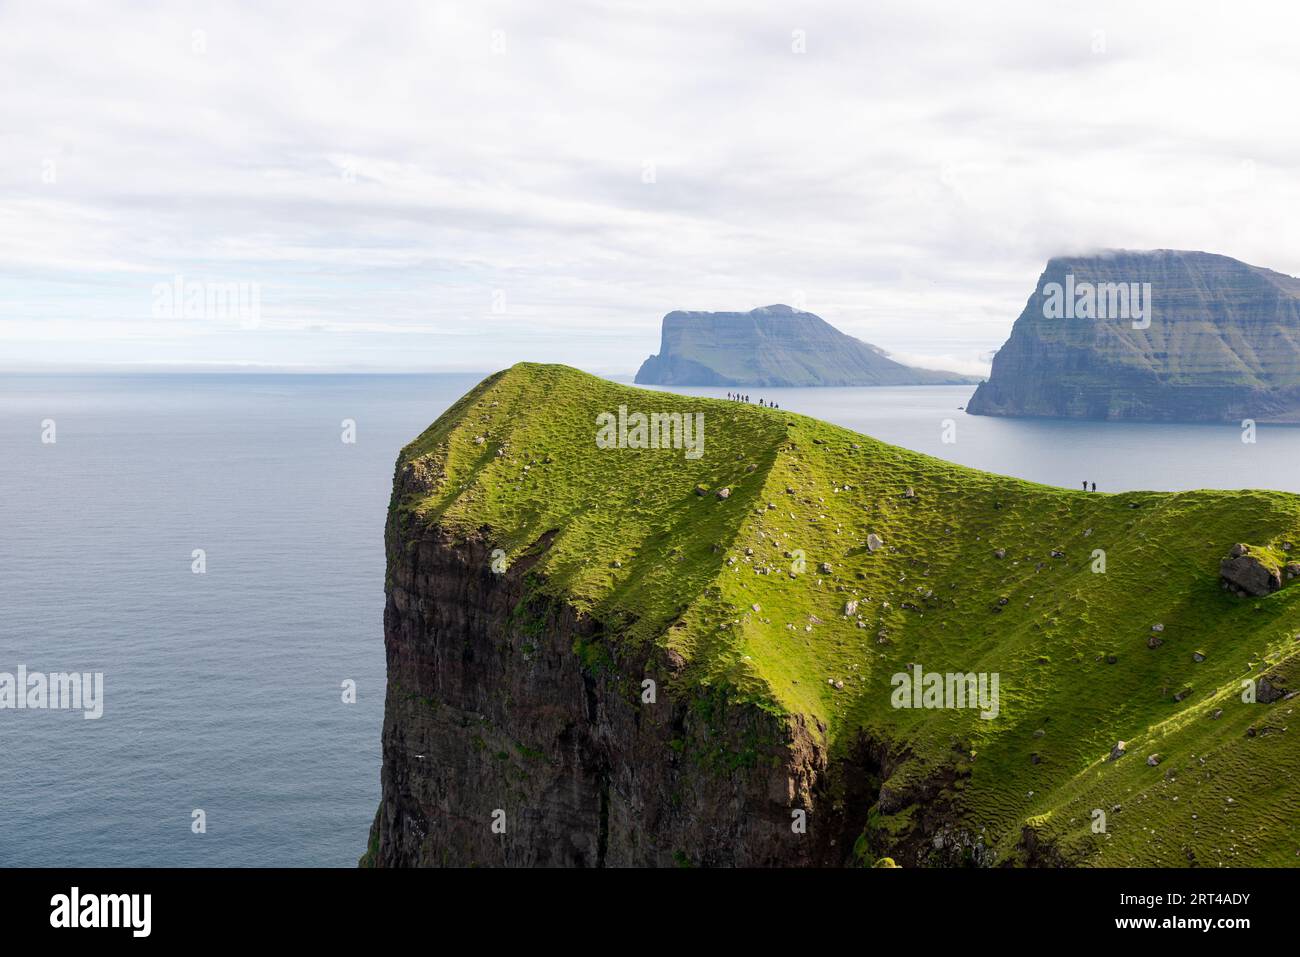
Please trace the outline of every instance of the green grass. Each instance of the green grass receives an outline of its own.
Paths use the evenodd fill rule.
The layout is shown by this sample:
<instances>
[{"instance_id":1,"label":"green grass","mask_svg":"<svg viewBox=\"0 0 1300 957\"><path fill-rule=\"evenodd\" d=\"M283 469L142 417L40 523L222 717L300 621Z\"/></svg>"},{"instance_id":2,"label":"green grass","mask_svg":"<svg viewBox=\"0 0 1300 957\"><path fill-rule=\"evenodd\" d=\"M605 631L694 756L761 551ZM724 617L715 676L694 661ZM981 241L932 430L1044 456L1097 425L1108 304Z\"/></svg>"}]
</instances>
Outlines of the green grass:
<instances>
[{"instance_id":1,"label":"green grass","mask_svg":"<svg viewBox=\"0 0 1300 957\"><path fill-rule=\"evenodd\" d=\"M402 452L399 467L427 476L430 491L394 503L399 522L414 514L504 550L508 561L530 560L537 589L606 624L607 641L669 646L687 662L669 693L706 693L727 708L749 703L778 714L803 714L822 722L832 754L841 754L864 733L909 753L886 783L892 790L954 768L959 772L950 790L963 827L980 835L999 861L1014 861L1026 826L1075 863L1103 865L1299 865L1300 861L1300 729L1288 730L1298 700L1242 704L1241 681L1300 660L1300 582L1262 599L1241 599L1219 589L1217 564L1234 542L1247 542L1284 561L1283 542L1300 542L1300 496L1263 491L1097 494L1054 488L959 467L783 410L628 388L560 366L522 364L487 378ZM972 711L893 709L890 677L915 661L928 671L995 672L1000 675L1000 715L988 722ZM635 412L704 412L706 449L697 461L673 449L598 449L596 416L622 405ZM609 659L606 649L586 645L573 649L593 669ZM1091 832L1093 808L1107 812L1106 834ZM1105 760L1119 738L1128 743L1125 758ZM804 552L804 571L790 575L794 552ZM865 545L870 532L886 544L873 554ZM1093 571L1097 549L1105 551L1105 572ZM841 614L850 598L859 602L856 617ZM1163 646L1146 646L1158 622ZM882 834L900 823L876 819Z\"/></svg>"}]
</instances>

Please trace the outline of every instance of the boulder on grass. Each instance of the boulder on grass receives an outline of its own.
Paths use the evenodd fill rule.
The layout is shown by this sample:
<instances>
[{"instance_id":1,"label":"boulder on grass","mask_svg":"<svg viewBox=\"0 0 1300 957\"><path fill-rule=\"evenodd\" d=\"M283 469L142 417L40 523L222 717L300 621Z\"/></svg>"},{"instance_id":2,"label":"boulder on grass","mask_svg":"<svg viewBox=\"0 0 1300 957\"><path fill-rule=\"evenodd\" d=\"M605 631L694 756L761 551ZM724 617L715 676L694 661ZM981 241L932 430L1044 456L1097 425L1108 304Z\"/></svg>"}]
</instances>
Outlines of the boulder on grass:
<instances>
[{"instance_id":1,"label":"boulder on grass","mask_svg":"<svg viewBox=\"0 0 1300 957\"><path fill-rule=\"evenodd\" d=\"M1282 578L1279 569L1249 546L1240 543L1233 546L1228 557L1223 558L1220 564L1220 574L1222 579L1235 589L1249 596L1262 597L1277 591L1282 587Z\"/></svg>"}]
</instances>

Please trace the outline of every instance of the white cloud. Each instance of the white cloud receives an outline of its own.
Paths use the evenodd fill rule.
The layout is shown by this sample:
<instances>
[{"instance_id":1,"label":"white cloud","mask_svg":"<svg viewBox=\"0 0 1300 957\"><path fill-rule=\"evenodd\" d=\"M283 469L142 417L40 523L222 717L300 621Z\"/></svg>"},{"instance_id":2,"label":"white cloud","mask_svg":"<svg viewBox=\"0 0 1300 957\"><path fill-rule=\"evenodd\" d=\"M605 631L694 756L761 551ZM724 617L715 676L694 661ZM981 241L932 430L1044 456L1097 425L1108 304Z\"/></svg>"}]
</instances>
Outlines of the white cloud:
<instances>
[{"instance_id":1,"label":"white cloud","mask_svg":"<svg viewBox=\"0 0 1300 957\"><path fill-rule=\"evenodd\" d=\"M847 332L915 361L978 372L1006 334L1049 255L1083 247L1204 248L1291 273L1300 272L1295 166L1300 136L1280 100L1300 72L1289 46L1300 13L1283 5L1190 3L803 4L377 3L358 4L5 4L0 18L0 362L239 363L494 368L518 359L561 360L603 371L632 371L658 344L658 319L671 308L740 309L797 298ZM149 289L174 276L261 284L264 320L256 330L189 328L149 317ZM807 53L792 53L792 31L805 31Z\"/></svg>"}]
</instances>

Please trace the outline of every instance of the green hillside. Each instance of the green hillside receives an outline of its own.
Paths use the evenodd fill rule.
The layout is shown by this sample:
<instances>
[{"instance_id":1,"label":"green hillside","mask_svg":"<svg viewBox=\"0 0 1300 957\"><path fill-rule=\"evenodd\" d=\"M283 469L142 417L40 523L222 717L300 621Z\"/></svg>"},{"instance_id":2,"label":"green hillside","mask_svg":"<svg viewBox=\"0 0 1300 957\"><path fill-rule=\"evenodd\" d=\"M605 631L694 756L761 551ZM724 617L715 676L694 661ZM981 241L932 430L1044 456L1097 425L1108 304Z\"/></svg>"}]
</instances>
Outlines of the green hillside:
<instances>
[{"instance_id":1,"label":"green hillside","mask_svg":"<svg viewBox=\"0 0 1300 957\"><path fill-rule=\"evenodd\" d=\"M883 785L894 792L932 778L964 827L981 835L995 862L1024 862L1032 845L1040 861L1100 865L1220 866L1300 865L1300 733L1288 730L1300 699L1243 704L1242 681L1266 675L1300 685L1300 582L1262 598L1241 598L1219 587L1218 562L1237 541L1278 550L1300 540L1300 496L1263 491L1099 494L1057 489L960 467L785 411L625 387L565 367L522 364L487 378L402 452L398 473L417 471L431 492L398 503L455 530L484 535L512 561L531 553L539 587L605 623L612 642L654 642L675 649L687 663L671 693L711 695L822 721L833 755L867 733L906 755ZM999 714L986 721L974 710L893 708L891 677L916 662L929 672L987 672L1000 676ZM704 455L693 460L677 449L598 448L597 417L623 406L630 412L704 413ZM875 812L860 843L869 860L916 808ZM1106 833L1092 832L1092 809L1106 812ZM1117 739L1127 743L1124 757L1108 760ZM598 663L601 648L575 648Z\"/></svg>"}]
</instances>

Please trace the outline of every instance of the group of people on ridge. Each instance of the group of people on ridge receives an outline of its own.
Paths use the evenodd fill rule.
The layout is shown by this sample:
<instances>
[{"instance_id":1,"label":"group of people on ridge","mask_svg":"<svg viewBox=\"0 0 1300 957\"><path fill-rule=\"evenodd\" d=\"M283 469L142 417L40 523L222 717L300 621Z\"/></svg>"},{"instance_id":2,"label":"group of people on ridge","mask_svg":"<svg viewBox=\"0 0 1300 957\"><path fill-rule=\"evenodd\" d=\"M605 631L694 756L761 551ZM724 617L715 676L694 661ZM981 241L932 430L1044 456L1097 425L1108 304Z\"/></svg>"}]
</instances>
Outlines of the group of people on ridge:
<instances>
[{"instance_id":1,"label":"group of people on ridge","mask_svg":"<svg viewBox=\"0 0 1300 957\"><path fill-rule=\"evenodd\" d=\"M752 400L748 394L741 394L728 392L726 397L730 400L749 403ZM772 401L765 402L761 397L758 401L758 405L773 408L780 408L779 404Z\"/></svg>"}]
</instances>

